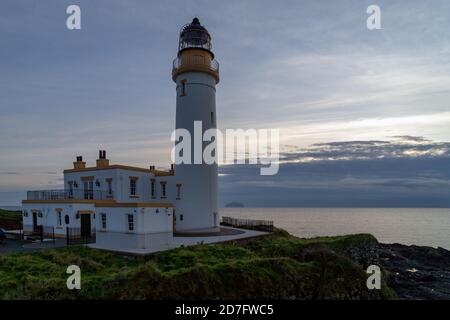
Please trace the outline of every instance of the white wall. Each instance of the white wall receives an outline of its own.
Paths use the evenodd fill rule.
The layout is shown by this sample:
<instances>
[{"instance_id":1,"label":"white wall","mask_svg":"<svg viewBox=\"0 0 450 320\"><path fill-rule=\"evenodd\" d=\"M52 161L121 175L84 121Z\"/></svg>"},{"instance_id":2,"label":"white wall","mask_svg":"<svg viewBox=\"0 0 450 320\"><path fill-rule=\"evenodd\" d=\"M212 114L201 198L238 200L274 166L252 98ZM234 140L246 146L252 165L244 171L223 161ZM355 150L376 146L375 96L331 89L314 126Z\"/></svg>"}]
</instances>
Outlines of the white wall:
<instances>
[{"instance_id":1,"label":"white wall","mask_svg":"<svg viewBox=\"0 0 450 320\"><path fill-rule=\"evenodd\" d=\"M42 212L42 217L37 216L37 225L42 225L48 227L55 227L55 235L66 235L66 227L75 228L81 228L81 219L76 219L76 214L80 211L95 211L94 204L68 204L46 203L44 204L23 204L23 211L26 210L28 214L28 217L23 216L23 222L24 226L32 226L33 222L33 215L32 211L35 210ZM57 213L56 209L62 209L61 214L61 225L58 224ZM91 227L94 228L96 224L95 219L93 214L91 214ZM66 224L65 219L66 214L69 218L69 224Z\"/></svg>"},{"instance_id":2,"label":"white wall","mask_svg":"<svg viewBox=\"0 0 450 320\"><path fill-rule=\"evenodd\" d=\"M163 247L171 244L173 239L172 226L173 211L172 208L104 208L97 208L97 235L96 244L101 247L114 249L123 248L138 248ZM132 214L134 218L134 230L128 230L128 214ZM106 214L106 229L102 229L102 214Z\"/></svg>"},{"instance_id":3,"label":"white wall","mask_svg":"<svg viewBox=\"0 0 450 320\"><path fill-rule=\"evenodd\" d=\"M175 200L176 214L177 218L176 229L181 230L210 229L216 227L214 220L214 211L218 216L217 199L217 191L218 187L217 176L218 175L217 164L209 165L204 163L202 164L185 164L175 165L175 175L177 182L182 183L181 200ZM217 127L216 118L215 91L215 79L211 76L205 73L193 72L188 72L179 75L176 80L177 86L176 127L186 129L190 132L194 140L194 121L202 121L202 126L203 132L208 129ZM180 81L186 80L185 91L186 95L181 96L181 90ZM192 143L191 153L193 161L194 153L194 144ZM211 112L214 112L214 118L211 122ZM204 143L202 150L210 143ZM183 220L180 219L183 214Z\"/></svg>"},{"instance_id":4,"label":"white wall","mask_svg":"<svg viewBox=\"0 0 450 320\"><path fill-rule=\"evenodd\" d=\"M111 207L100 207L96 209L96 229L99 231L113 232L134 233L141 234L145 233L172 232L172 216L173 212L172 208L133 208ZM134 230L129 232L127 217L128 213L134 215ZM106 229L102 228L101 214L106 214Z\"/></svg>"},{"instance_id":5,"label":"white wall","mask_svg":"<svg viewBox=\"0 0 450 320\"><path fill-rule=\"evenodd\" d=\"M94 190L107 191L108 187L106 180L108 178L112 178L113 199L119 202L155 202L172 203L175 198L175 189L174 176L163 176L155 177L152 173L135 170L115 169L107 169L103 170L97 170L78 172L72 172L64 174L65 189L69 191L69 181L77 181L78 187L73 190L78 190L77 195L83 195L84 185L80 178L87 176L94 176ZM136 193L136 197L130 196L130 177L138 177L136 184L137 188ZM166 181L166 198L162 198L161 181ZM151 192L151 179L155 179L155 197L152 199ZM95 184L96 179L100 182L100 186L98 188Z\"/></svg>"}]
</instances>

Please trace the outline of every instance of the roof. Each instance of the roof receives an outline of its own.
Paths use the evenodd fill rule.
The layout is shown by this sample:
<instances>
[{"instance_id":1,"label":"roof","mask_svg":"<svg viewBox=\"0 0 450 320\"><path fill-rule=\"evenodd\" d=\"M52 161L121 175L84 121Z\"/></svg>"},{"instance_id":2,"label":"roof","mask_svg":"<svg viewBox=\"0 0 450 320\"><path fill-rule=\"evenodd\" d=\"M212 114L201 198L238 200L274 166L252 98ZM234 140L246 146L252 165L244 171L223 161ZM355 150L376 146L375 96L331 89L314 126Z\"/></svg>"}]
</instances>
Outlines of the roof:
<instances>
[{"instance_id":1,"label":"roof","mask_svg":"<svg viewBox=\"0 0 450 320\"><path fill-rule=\"evenodd\" d=\"M137 167L124 165L120 165L116 164L118 165L111 165L103 167L88 167L80 169L67 169L63 171L63 173L67 173L84 172L92 171L105 170L118 169L143 172L149 173L153 173L156 176L170 176L175 174L172 170L167 171L161 170L152 170L147 168Z\"/></svg>"}]
</instances>

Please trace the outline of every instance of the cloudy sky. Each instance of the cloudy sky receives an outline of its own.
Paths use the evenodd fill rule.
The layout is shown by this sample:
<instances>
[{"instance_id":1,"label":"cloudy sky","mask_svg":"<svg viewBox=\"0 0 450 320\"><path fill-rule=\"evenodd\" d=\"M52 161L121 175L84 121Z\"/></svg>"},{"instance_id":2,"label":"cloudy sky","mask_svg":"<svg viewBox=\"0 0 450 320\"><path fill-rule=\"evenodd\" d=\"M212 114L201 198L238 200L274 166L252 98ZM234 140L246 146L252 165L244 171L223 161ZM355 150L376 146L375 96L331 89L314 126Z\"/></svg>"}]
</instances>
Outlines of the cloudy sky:
<instances>
[{"instance_id":1,"label":"cloudy sky","mask_svg":"<svg viewBox=\"0 0 450 320\"><path fill-rule=\"evenodd\" d=\"M98 149L107 149L111 162L148 167L151 163L161 167L169 167L171 146L170 135L175 123L175 88L170 76L172 59L176 56L178 32L181 26L197 15L213 36L213 49L221 66L221 81L216 90L219 128L280 128L282 163L279 175L262 177L253 166L225 166L221 168L220 187L220 202L240 201L249 206L450 206L450 3L446 0L414 1L342 0L312 1L198 1L98 0L94 1L32 0L1 0L0 6L0 205L17 205L26 190L62 187L62 170L69 167L76 155L83 155L87 161L94 163ZM66 7L78 3L82 12L82 30L70 31L66 28ZM366 28L367 8L371 3L381 6L382 29L370 31Z\"/></svg>"}]
</instances>

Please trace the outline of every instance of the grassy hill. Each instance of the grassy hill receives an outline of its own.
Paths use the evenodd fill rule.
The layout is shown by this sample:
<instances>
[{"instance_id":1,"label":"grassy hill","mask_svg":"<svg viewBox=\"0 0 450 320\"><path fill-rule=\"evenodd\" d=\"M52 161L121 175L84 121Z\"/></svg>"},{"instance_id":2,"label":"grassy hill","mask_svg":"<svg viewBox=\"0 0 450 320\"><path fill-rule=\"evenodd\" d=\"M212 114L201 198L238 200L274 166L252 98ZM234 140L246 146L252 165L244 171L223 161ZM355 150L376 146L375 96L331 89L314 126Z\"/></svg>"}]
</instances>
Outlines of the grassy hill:
<instances>
[{"instance_id":1,"label":"grassy hill","mask_svg":"<svg viewBox=\"0 0 450 320\"><path fill-rule=\"evenodd\" d=\"M21 220L22 218L22 212L20 211L11 211L0 209L0 219L12 219Z\"/></svg>"},{"instance_id":2,"label":"grassy hill","mask_svg":"<svg viewBox=\"0 0 450 320\"><path fill-rule=\"evenodd\" d=\"M180 248L143 257L133 257L76 246L31 253L25 253L0 256L0 299L239 299L250 298L299 299L388 299L396 297L394 292L383 282L382 290L367 290L366 285L367 274L365 272L366 265L372 263L371 251L378 241L372 236L364 234L347 236L304 239L296 238L281 230L277 230L273 235L262 238L232 243L201 245ZM66 267L72 264L80 265L82 274L82 290L70 291L66 289Z\"/></svg>"},{"instance_id":3,"label":"grassy hill","mask_svg":"<svg viewBox=\"0 0 450 320\"><path fill-rule=\"evenodd\" d=\"M11 211L0 209L0 228L9 229L14 229L21 228L22 224L22 212L20 211Z\"/></svg>"}]
</instances>

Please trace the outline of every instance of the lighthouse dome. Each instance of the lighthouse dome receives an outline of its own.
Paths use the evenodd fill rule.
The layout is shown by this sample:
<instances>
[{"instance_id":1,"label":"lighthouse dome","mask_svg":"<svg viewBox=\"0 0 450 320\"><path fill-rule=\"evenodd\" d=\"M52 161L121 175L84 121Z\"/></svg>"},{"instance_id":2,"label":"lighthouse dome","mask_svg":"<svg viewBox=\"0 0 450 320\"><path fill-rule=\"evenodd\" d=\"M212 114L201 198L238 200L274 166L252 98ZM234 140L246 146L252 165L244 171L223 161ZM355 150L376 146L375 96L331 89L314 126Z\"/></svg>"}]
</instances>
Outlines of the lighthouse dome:
<instances>
[{"instance_id":1,"label":"lighthouse dome","mask_svg":"<svg viewBox=\"0 0 450 320\"><path fill-rule=\"evenodd\" d=\"M206 50L211 52L211 37L209 33L205 27L201 25L198 18L194 18L192 22L182 27L180 31L179 44L179 52L186 49L191 48L198 48Z\"/></svg>"}]
</instances>

